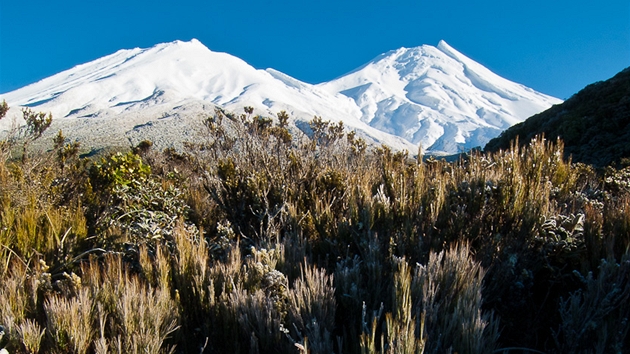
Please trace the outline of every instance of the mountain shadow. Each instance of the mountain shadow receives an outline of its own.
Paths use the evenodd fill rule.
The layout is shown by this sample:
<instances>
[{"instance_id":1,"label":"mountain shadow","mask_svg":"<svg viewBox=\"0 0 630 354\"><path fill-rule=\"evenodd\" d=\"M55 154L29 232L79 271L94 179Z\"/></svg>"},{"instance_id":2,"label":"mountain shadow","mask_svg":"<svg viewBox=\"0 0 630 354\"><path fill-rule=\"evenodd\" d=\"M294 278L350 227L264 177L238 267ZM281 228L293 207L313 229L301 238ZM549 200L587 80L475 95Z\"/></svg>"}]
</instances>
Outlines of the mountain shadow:
<instances>
[{"instance_id":1,"label":"mountain shadow","mask_svg":"<svg viewBox=\"0 0 630 354\"><path fill-rule=\"evenodd\" d=\"M511 142L517 138L520 145L527 144L535 135L543 134L548 139L555 140L559 138L563 140L565 145L565 157L572 156L573 162L581 162L600 167L612 164L617 164L630 157L630 67L623 70L610 79L590 84L562 104L556 105L545 111L535 115L503 132L500 136L489 141L485 147L485 151L495 151L509 148Z\"/></svg>"}]
</instances>

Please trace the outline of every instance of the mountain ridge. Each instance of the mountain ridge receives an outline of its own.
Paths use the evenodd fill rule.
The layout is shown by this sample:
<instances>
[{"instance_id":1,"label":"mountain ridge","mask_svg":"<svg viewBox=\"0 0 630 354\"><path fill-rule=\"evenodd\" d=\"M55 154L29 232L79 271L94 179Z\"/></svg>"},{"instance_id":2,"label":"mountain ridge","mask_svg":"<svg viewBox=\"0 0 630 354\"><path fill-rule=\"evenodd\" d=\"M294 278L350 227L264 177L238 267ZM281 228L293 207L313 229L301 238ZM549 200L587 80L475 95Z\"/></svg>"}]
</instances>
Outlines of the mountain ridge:
<instances>
[{"instance_id":1,"label":"mountain ridge","mask_svg":"<svg viewBox=\"0 0 630 354\"><path fill-rule=\"evenodd\" d=\"M361 107L363 121L382 130L405 138L415 144L421 143L430 150L454 153L480 145L506 128L561 101L500 77L457 51L444 41L440 41L437 47L426 45L410 48L400 48L380 55L361 67L337 79L320 85L332 91L347 94Z\"/></svg>"},{"instance_id":2,"label":"mountain ridge","mask_svg":"<svg viewBox=\"0 0 630 354\"><path fill-rule=\"evenodd\" d=\"M109 55L72 68L17 90L0 95L12 106L27 106L38 110L51 111L55 117L65 119L104 118L141 111L149 107L161 107L161 116L173 116L180 106L197 107L211 104L225 109L238 111L246 106L253 106L258 114L272 116L283 109L291 115L295 126L302 126L314 116L322 116L325 120L342 121L350 129L355 130L374 144L384 143L398 149L415 150L420 143L424 149L440 153L452 153L483 144L509 126L527 118L514 112L514 106L522 112L539 111L559 101L499 77L441 41L437 47L427 46L397 49L380 55L363 66L330 82L313 85L301 81L272 68L264 70L254 68L241 59L226 53L213 52L196 39L158 44L150 48L123 49ZM343 87L347 80L384 60L388 60L399 69L391 71L391 76L363 75L364 85ZM495 103L475 100L473 110L461 101L459 106L451 101L461 86L470 92L459 93L495 96ZM416 82L421 71L436 65L435 60L441 61L445 72L442 78L451 82L440 86L439 80ZM487 89L500 85L495 91L508 92L522 90L508 103L501 95L480 89L464 76L467 65L473 73L482 72L477 85ZM134 114L135 126L155 119ZM400 57L408 53L406 66L401 67ZM209 108L196 114L208 114ZM65 127L72 130L72 125L66 122ZM82 139L90 139L81 132ZM428 117L422 116L423 112L430 113Z\"/></svg>"}]
</instances>

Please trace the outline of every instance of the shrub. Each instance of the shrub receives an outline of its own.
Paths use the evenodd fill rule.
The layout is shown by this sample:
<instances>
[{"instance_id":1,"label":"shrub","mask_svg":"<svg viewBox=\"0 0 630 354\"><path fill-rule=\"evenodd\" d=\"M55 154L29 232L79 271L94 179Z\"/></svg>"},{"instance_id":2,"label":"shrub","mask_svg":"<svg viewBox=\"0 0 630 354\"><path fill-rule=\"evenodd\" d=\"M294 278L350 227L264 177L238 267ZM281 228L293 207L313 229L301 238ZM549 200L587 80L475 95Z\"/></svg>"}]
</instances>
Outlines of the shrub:
<instances>
[{"instance_id":1,"label":"shrub","mask_svg":"<svg viewBox=\"0 0 630 354\"><path fill-rule=\"evenodd\" d=\"M203 120L207 140L189 145L185 151L142 149L80 159L62 134L58 134L52 150L20 159L17 139L0 147L0 292L0 324L5 329L0 345L13 352L203 352L218 353L317 352L336 353L448 352L471 353L500 351L577 352L622 352L627 349L627 250L630 243L630 205L623 169L597 169L563 160L563 143L538 139L494 153L473 152L454 162L418 158L384 147L368 149L354 133L345 134L343 126L314 118L311 139L288 128L289 115L281 112L276 119L255 116L249 107L241 116L219 111Z\"/></svg>"}]
</instances>

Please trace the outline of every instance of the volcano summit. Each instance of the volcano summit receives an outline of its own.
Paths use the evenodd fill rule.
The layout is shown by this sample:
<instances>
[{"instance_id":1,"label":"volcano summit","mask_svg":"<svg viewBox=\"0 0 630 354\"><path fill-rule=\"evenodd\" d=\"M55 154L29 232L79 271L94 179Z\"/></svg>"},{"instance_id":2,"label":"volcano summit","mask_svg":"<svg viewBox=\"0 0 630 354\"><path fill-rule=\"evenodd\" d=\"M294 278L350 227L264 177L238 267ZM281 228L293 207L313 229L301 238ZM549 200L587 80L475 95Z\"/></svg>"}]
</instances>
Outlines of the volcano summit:
<instances>
[{"instance_id":1,"label":"volcano summit","mask_svg":"<svg viewBox=\"0 0 630 354\"><path fill-rule=\"evenodd\" d=\"M80 140L84 146L128 145L147 138L164 147L195 138L193 132L199 116L212 113L216 107L239 112L246 106L255 107L255 113L272 117L283 109L291 116L293 126L304 129L313 116L320 116L325 120L340 121L370 142L413 151L421 144L424 150L439 154L451 154L482 146L507 128L561 101L500 77L457 51L442 40L436 47L426 45L413 48L402 48L383 54L356 70L329 82L313 85L305 83L273 69L260 70L229 54L211 51L194 38L188 42L177 41L143 49L123 50L62 72L17 90L0 95L13 109L9 116L18 117L17 106L26 106L38 111L51 112L56 119L52 130L61 128L68 137ZM0 129L7 129L9 119L5 119Z\"/></svg>"}]
</instances>

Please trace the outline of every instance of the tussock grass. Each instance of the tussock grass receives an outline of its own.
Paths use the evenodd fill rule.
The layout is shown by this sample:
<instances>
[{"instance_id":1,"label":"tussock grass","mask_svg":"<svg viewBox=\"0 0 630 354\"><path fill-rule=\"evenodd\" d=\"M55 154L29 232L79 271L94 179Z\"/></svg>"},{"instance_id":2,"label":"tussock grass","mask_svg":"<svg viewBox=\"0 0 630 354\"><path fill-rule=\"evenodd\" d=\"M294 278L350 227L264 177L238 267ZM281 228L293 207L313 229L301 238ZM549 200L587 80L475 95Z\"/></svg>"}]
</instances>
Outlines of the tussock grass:
<instances>
[{"instance_id":1,"label":"tussock grass","mask_svg":"<svg viewBox=\"0 0 630 354\"><path fill-rule=\"evenodd\" d=\"M47 299L44 305L44 310L47 316L47 324L46 326L48 333L56 347L55 351L64 352L69 352L82 354L86 353L90 345L94 332L92 326L94 307L94 300L90 295L88 289L81 289L75 297L67 298L64 296L52 296Z\"/></svg>"},{"instance_id":2,"label":"tussock grass","mask_svg":"<svg viewBox=\"0 0 630 354\"><path fill-rule=\"evenodd\" d=\"M51 152L37 154L28 147L45 127L46 116L34 115L34 129L14 134L0 145L0 324L5 329L0 346L16 353L80 352L85 353L183 352L227 353L492 353L515 348L550 353L573 352L622 352L628 349L628 248L630 244L630 193L627 169L597 169L563 159L563 143L538 137L523 147L515 142L510 149L493 153L472 152L454 163L393 151L387 147L369 148L354 133L345 134L342 125L313 119L310 137L288 130L288 115L281 113L273 119L255 116L248 110L241 116L220 111L200 123L207 137L202 143L188 144L188 151L153 151L148 142L131 151L83 159L76 158L77 146L58 134Z\"/></svg>"}]
</instances>

